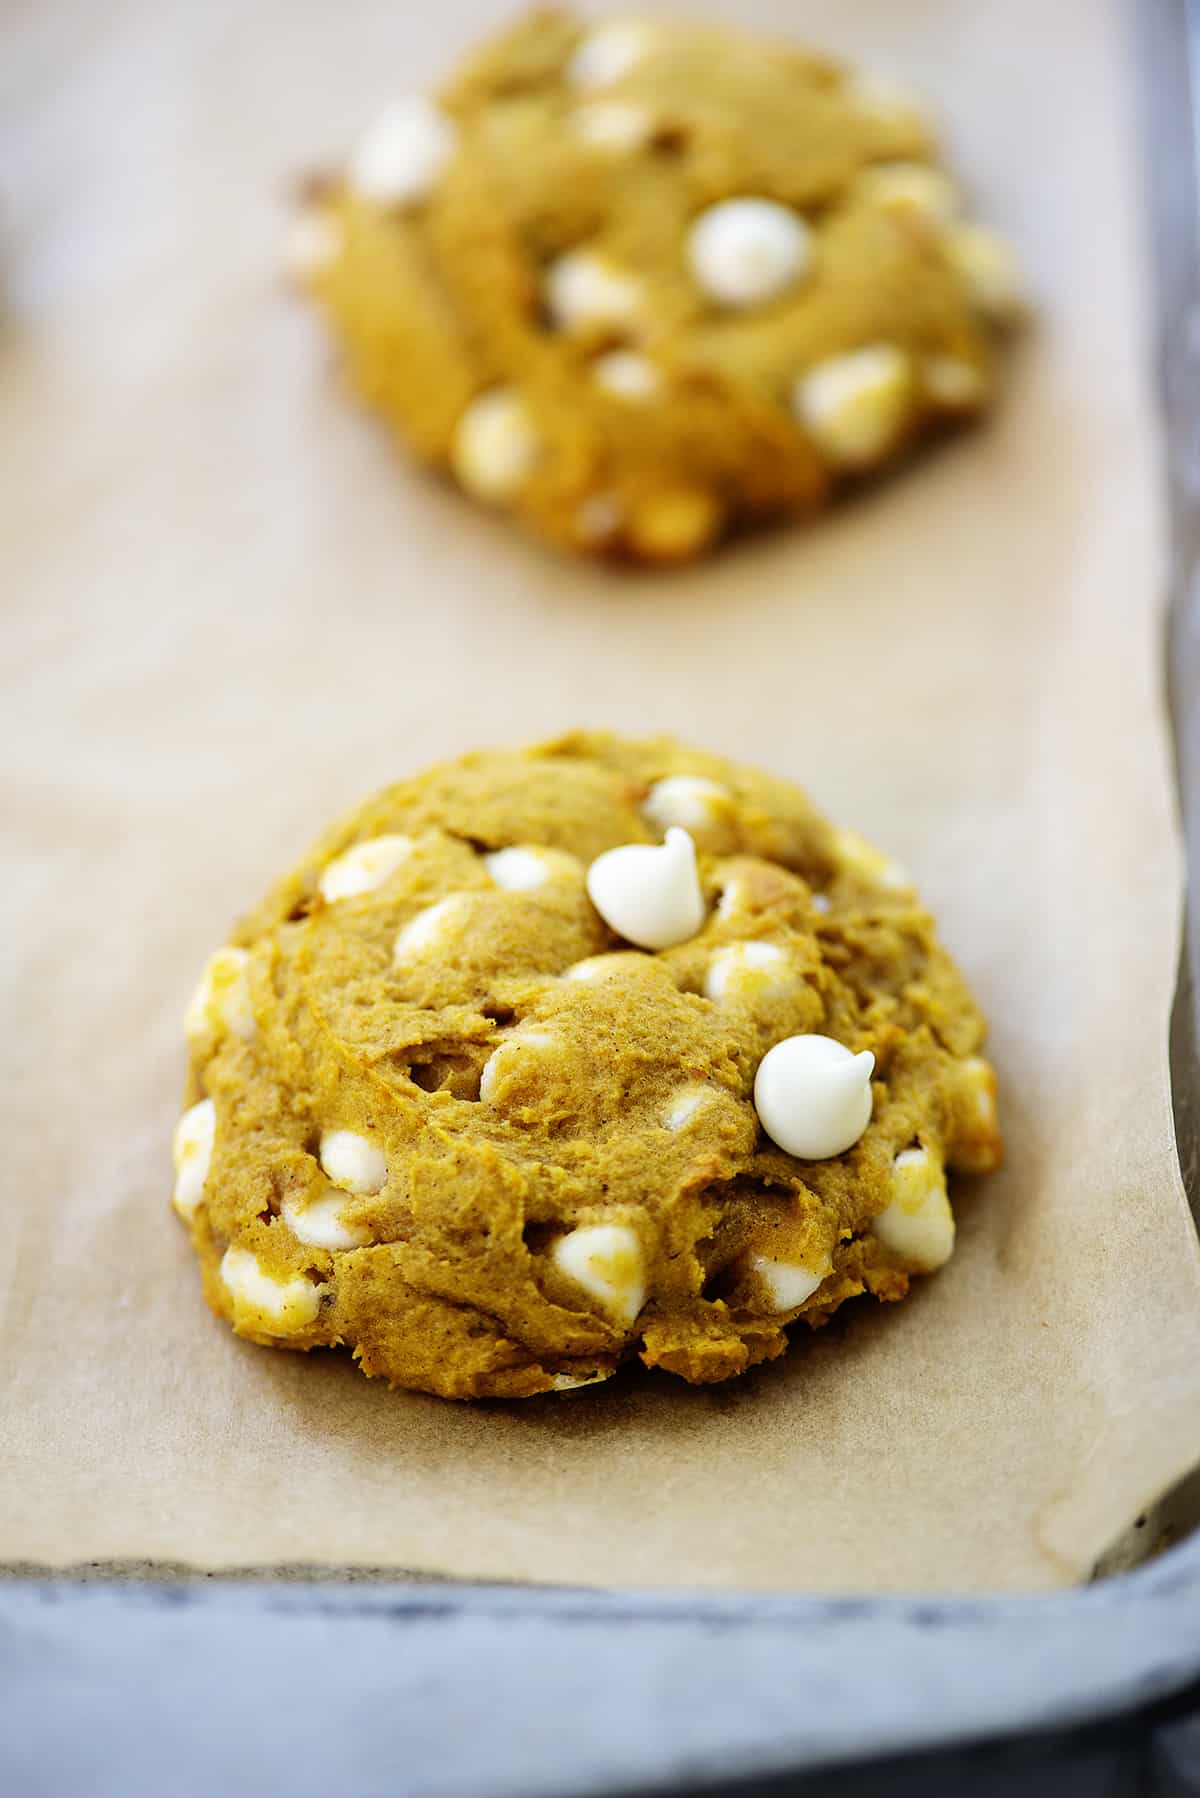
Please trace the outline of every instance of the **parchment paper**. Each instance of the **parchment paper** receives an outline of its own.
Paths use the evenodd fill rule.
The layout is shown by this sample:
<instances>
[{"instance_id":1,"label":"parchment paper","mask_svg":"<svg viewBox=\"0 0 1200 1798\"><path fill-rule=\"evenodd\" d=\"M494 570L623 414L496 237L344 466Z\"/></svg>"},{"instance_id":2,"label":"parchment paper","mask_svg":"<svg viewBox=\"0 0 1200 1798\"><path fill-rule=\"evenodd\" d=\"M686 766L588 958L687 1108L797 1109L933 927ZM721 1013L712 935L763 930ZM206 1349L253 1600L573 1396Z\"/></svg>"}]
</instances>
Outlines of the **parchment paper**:
<instances>
[{"instance_id":1,"label":"parchment paper","mask_svg":"<svg viewBox=\"0 0 1200 1798\"><path fill-rule=\"evenodd\" d=\"M1017 239L1041 313L996 422L812 531L777 535L675 578L624 577L556 561L401 464L337 393L317 325L280 293L275 274L287 177L334 153L393 91L433 79L501 7L453 0L430 7L138 0L103 9L57 0L5 13L0 142L8 321L0 352L4 802L3 1226L0 1230L0 1561L54 1564L124 1558L223 1567L313 1562L552 1581L799 1588L1038 1588L1078 1578L1145 1501L1200 1453L1200 1261L1174 1155L1166 1053L1182 882L1158 685L1164 552L1128 54L1116 10L1090 0L739 5L738 15L866 56L936 93L981 210ZM1011 1158L1004 1174L960 1195L960 1254L903 1307L861 1306L778 1364L718 1390L638 1375L556 1400L462 1408L368 1384L339 1356L292 1357L240 1344L204 1310L190 1250L167 1205L170 1137L184 1069L178 1018L199 966L230 920L336 811L385 780L468 745L536 736L577 721L679 733L801 779L834 815L878 838L912 867L991 1016Z\"/></svg>"}]
</instances>

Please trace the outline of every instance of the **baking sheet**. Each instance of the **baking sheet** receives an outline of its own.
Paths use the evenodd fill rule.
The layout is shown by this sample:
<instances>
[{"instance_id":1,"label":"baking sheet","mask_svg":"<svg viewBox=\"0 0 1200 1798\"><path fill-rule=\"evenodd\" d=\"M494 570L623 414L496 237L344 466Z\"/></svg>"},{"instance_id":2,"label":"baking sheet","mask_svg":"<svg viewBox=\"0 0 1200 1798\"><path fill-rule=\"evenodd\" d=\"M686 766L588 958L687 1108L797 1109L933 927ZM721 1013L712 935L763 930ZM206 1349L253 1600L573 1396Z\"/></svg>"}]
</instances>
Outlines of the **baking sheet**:
<instances>
[{"instance_id":1,"label":"baking sheet","mask_svg":"<svg viewBox=\"0 0 1200 1798\"><path fill-rule=\"evenodd\" d=\"M807 1589L1027 1589L1076 1580L1143 1503L1200 1454L1200 1260L1173 1149L1167 1056L1181 877L1158 683L1164 540L1127 45L1116 8L1087 1L740 6L737 14L878 61L935 92L980 208L1018 240L1041 311L997 422L811 531L767 538L686 576L623 578L554 561L395 461L335 390L316 324L282 297L274 276L287 176L331 154L395 88L429 80L503 8L454 0L428 19L389 7L132 1L103 15L60 0L9 20L0 97L0 165L10 317L0 348L0 561L5 853L5 1205L0 1247L0 1561L370 1566L522 1580ZM992 1017L1011 1161L1003 1174L962 1193L958 1257L901 1308L862 1307L773 1366L717 1390L634 1374L599 1390L516 1406L457 1407L368 1385L341 1357L270 1354L233 1340L204 1312L187 1243L164 1202L183 1061L177 1019L199 965L229 920L338 808L399 773L476 743L545 733L577 721L679 733L802 779L833 815L879 838L911 867Z\"/></svg>"}]
</instances>

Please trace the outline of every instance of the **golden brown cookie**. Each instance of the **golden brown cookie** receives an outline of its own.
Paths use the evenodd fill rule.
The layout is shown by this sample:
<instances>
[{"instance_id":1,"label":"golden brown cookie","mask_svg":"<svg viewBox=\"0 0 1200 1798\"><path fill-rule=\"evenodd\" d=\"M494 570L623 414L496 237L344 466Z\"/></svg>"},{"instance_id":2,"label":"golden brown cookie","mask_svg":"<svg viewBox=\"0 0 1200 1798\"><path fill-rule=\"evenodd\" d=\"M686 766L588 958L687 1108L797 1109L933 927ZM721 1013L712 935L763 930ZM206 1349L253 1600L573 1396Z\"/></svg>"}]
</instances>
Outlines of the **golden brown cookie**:
<instances>
[{"instance_id":1,"label":"golden brown cookie","mask_svg":"<svg viewBox=\"0 0 1200 1798\"><path fill-rule=\"evenodd\" d=\"M929 429L976 416L993 398L996 336L1019 309L1012 255L998 237L963 218L958 188L937 162L928 123L911 102L823 56L731 27L621 18L589 25L564 12L537 12L471 57L438 98L399 100L362 139L337 177L311 188L292 246L292 269L324 307L344 351L350 383L422 460L563 547L655 563L695 558L729 530L819 508L843 484L895 460Z\"/></svg>"},{"instance_id":2,"label":"golden brown cookie","mask_svg":"<svg viewBox=\"0 0 1200 1798\"><path fill-rule=\"evenodd\" d=\"M176 1139L175 1207L190 1227L209 1303L239 1334L272 1347L350 1346L366 1373L449 1397L522 1396L602 1380L630 1355L698 1382L725 1379L782 1350L797 1318L815 1326L856 1293L896 1300L954 1246L945 1170L987 1172L1000 1158L993 1072L979 1054L985 1023L901 869L857 837L833 828L791 784L672 742L579 733L534 749L474 753L385 790L330 830L212 957L188 1013L191 1083Z\"/></svg>"}]
</instances>

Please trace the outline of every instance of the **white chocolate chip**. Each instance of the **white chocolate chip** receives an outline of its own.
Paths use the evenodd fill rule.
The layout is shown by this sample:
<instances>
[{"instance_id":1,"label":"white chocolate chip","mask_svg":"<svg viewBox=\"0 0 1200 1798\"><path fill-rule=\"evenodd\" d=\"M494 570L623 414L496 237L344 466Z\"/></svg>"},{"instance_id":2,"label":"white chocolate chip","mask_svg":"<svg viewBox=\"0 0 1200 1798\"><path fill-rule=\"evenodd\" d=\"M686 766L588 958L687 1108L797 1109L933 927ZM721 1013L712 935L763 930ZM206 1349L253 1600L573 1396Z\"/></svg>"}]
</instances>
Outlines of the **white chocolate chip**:
<instances>
[{"instance_id":1,"label":"white chocolate chip","mask_svg":"<svg viewBox=\"0 0 1200 1798\"><path fill-rule=\"evenodd\" d=\"M426 198L453 152L456 137L449 121L427 98L416 94L392 104L361 137L347 164L348 183L359 197L378 206L411 205Z\"/></svg>"},{"instance_id":2,"label":"white chocolate chip","mask_svg":"<svg viewBox=\"0 0 1200 1798\"><path fill-rule=\"evenodd\" d=\"M579 1227L556 1241L551 1252L553 1261L562 1273L579 1285L622 1323L633 1324L646 1298L644 1259L638 1235L632 1227L622 1224L599 1224Z\"/></svg>"},{"instance_id":3,"label":"white chocolate chip","mask_svg":"<svg viewBox=\"0 0 1200 1798\"><path fill-rule=\"evenodd\" d=\"M386 1183L388 1170L385 1156L376 1143L356 1132L344 1129L331 1129L323 1132L319 1144L319 1158L322 1169L334 1186L355 1194L376 1194Z\"/></svg>"},{"instance_id":4,"label":"white chocolate chip","mask_svg":"<svg viewBox=\"0 0 1200 1798\"><path fill-rule=\"evenodd\" d=\"M831 902L827 895L819 894L812 894L811 903L812 909L822 915L827 915L831 909Z\"/></svg>"},{"instance_id":5,"label":"white chocolate chip","mask_svg":"<svg viewBox=\"0 0 1200 1798\"><path fill-rule=\"evenodd\" d=\"M173 1204L180 1216L190 1222L201 1199L209 1171L214 1144L216 1119L214 1101L205 1099L189 1108L178 1120L173 1139L173 1154L176 1176L173 1193Z\"/></svg>"},{"instance_id":6,"label":"white chocolate chip","mask_svg":"<svg viewBox=\"0 0 1200 1798\"><path fill-rule=\"evenodd\" d=\"M267 1273L253 1253L231 1245L225 1252L220 1265L220 1277L233 1302L233 1325L272 1334L287 1335L302 1332L315 1320L319 1310L322 1288L301 1275L281 1280Z\"/></svg>"},{"instance_id":7,"label":"white chocolate chip","mask_svg":"<svg viewBox=\"0 0 1200 1798\"><path fill-rule=\"evenodd\" d=\"M620 501L613 495L601 492L590 495L579 504L574 518L578 537L584 544L595 545L609 542L617 536L623 525L624 511Z\"/></svg>"},{"instance_id":8,"label":"white chocolate chip","mask_svg":"<svg viewBox=\"0 0 1200 1798\"><path fill-rule=\"evenodd\" d=\"M495 387L480 394L466 407L455 426L450 455L452 469L463 489L484 503L498 505L516 496L535 467L541 451L541 442L524 400L510 387Z\"/></svg>"},{"instance_id":9,"label":"white chocolate chip","mask_svg":"<svg viewBox=\"0 0 1200 1798\"><path fill-rule=\"evenodd\" d=\"M912 218L940 230L950 224L958 212L959 196L955 184L944 171L928 164L914 161L898 161L870 166L859 173L856 184L857 190L874 205L902 217Z\"/></svg>"},{"instance_id":10,"label":"white chocolate chip","mask_svg":"<svg viewBox=\"0 0 1200 1798\"><path fill-rule=\"evenodd\" d=\"M344 232L339 222L323 210L307 209L295 217L288 232L285 248L285 264L287 272L298 282L310 281L328 270L341 256L344 245Z\"/></svg>"},{"instance_id":11,"label":"white chocolate chip","mask_svg":"<svg viewBox=\"0 0 1200 1798\"><path fill-rule=\"evenodd\" d=\"M561 1373L550 1376L552 1391L571 1391L602 1382L612 1377L612 1370L605 1369L583 1376Z\"/></svg>"},{"instance_id":12,"label":"white chocolate chip","mask_svg":"<svg viewBox=\"0 0 1200 1798\"><path fill-rule=\"evenodd\" d=\"M946 254L965 285L971 300L978 310L997 324L1009 324L1018 317L1022 309L1021 282L1014 252L1008 243L996 233L980 225L962 224L949 233L945 243Z\"/></svg>"},{"instance_id":13,"label":"white chocolate chip","mask_svg":"<svg viewBox=\"0 0 1200 1798\"><path fill-rule=\"evenodd\" d=\"M911 877L901 864L885 854L857 833L849 830L837 830L832 850L840 870L869 885L874 885L895 891L908 891L912 889Z\"/></svg>"},{"instance_id":14,"label":"white chocolate chip","mask_svg":"<svg viewBox=\"0 0 1200 1798\"><path fill-rule=\"evenodd\" d=\"M327 864L320 877L319 888L322 897L330 903L374 890L386 883L412 853L413 843L409 837L397 834L386 834L357 843Z\"/></svg>"},{"instance_id":15,"label":"white chocolate chip","mask_svg":"<svg viewBox=\"0 0 1200 1798\"><path fill-rule=\"evenodd\" d=\"M482 859L490 877L497 886L509 891L522 892L534 890L553 879L578 878L581 872L577 859L563 851L535 846L512 846L487 855Z\"/></svg>"},{"instance_id":16,"label":"white chocolate chip","mask_svg":"<svg viewBox=\"0 0 1200 1798\"><path fill-rule=\"evenodd\" d=\"M820 449L836 466L851 469L866 468L882 459L893 446L907 420L912 396L912 372L908 358L895 346L880 343L836 356L816 365L797 380L793 392L793 410Z\"/></svg>"},{"instance_id":17,"label":"white chocolate chip","mask_svg":"<svg viewBox=\"0 0 1200 1798\"><path fill-rule=\"evenodd\" d=\"M722 888L716 906L716 917L725 924L750 913L750 889L748 884L741 876L729 880Z\"/></svg>"},{"instance_id":18,"label":"white chocolate chip","mask_svg":"<svg viewBox=\"0 0 1200 1798\"><path fill-rule=\"evenodd\" d=\"M575 108L567 117L567 125L578 137L591 146L605 151L622 152L637 150L649 139L654 129L654 118L649 109L634 102L612 100L586 103Z\"/></svg>"},{"instance_id":19,"label":"white chocolate chip","mask_svg":"<svg viewBox=\"0 0 1200 1798\"><path fill-rule=\"evenodd\" d=\"M612 979L624 978L633 955L628 950L598 954L571 965L560 975L563 980L582 983L595 983Z\"/></svg>"},{"instance_id":20,"label":"white chocolate chip","mask_svg":"<svg viewBox=\"0 0 1200 1798\"><path fill-rule=\"evenodd\" d=\"M502 1082L529 1070L531 1058L557 1051L557 1039L548 1032L530 1029L508 1037L493 1052L482 1069L480 1087L480 1100L484 1103L495 1103Z\"/></svg>"},{"instance_id":21,"label":"white chocolate chip","mask_svg":"<svg viewBox=\"0 0 1200 1798\"><path fill-rule=\"evenodd\" d=\"M639 401L651 398L660 391L662 383L660 371L650 359L634 351L617 349L605 353L595 358L591 365L592 379L606 392L626 400Z\"/></svg>"},{"instance_id":22,"label":"white chocolate chip","mask_svg":"<svg viewBox=\"0 0 1200 1798\"><path fill-rule=\"evenodd\" d=\"M685 828L698 838L729 815L733 799L727 788L706 777L686 774L666 777L653 785L642 807L642 816L657 829L664 831L672 825Z\"/></svg>"},{"instance_id":23,"label":"white chocolate chip","mask_svg":"<svg viewBox=\"0 0 1200 1798\"><path fill-rule=\"evenodd\" d=\"M696 1086L683 1089L672 1101L663 1116L663 1124L668 1131L677 1132L683 1130L699 1110L711 1102L712 1095L708 1087Z\"/></svg>"},{"instance_id":24,"label":"white chocolate chip","mask_svg":"<svg viewBox=\"0 0 1200 1798\"><path fill-rule=\"evenodd\" d=\"M705 919L705 906L697 872L693 840L685 830L671 827L662 846L629 844L602 854L588 869L587 886L592 903L611 929L639 947L661 951L696 936Z\"/></svg>"},{"instance_id":25,"label":"white chocolate chip","mask_svg":"<svg viewBox=\"0 0 1200 1798\"><path fill-rule=\"evenodd\" d=\"M331 1188L302 1205L292 1198L284 1198L281 1208L282 1219L298 1240L305 1245L335 1251L343 1251L367 1245L371 1240L371 1232L365 1226L348 1223L341 1214L346 1201L345 1191Z\"/></svg>"},{"instance_id":26,"label":"white chocolate chip","mask_svg":"<svg viewBox=\"0 0 1200 1798\"><path fill-rule=\"evenodd\" d=\"M1003 1160L1003 1144L999 1127L996 1099L996 1076L990 1064L983 1057L970 1057L961 1063L958 1070L960 1090L956 1098L954 1129L946 1154L951 1167L959 1171L974 1174L994 1171Z\"/></svg>"},{"instance_id":27,"label":"white chocolate chip","mask_svg":"<svg viewBox=\"0 0 1200 1798\"><path fill-rule=\"evenodd\" d=\"M659 35L653 25L643 20L615 18L602 23L586 34L574 50L566 69L566 80L577 88L598 89L619 82L654 48Z\"/></svg>"},{"instance_id":28,"label":"white chocolate chip","mask_svg":"<svg viewBox=\"0 0 1200 1798\"><path fill-rule=\"evenodd\" d=\"M819 1287L832 1270L832 1263L828 1258L817 1268L800 1263L778 1260L756 1253L749 1256L749 1265L764 1287L774 1312L782 1312L794 1309L805 1303Z\"/></svg>"},{"instance_id":29,"label":"white chocolate chip","mask_svg":"<svg viewBox=\"0 0 1200 1798\"><path fill-rule=\"evenodd\" d=\"M641 304L642 292L640 283L595 253L585 250L575 250L563 254L546 268L544 280L544 299L550 319L561 329L568 330L600 324L615 325L629 323L636 318Z\"/></svg>"},{"instance_id":30,"label":"white chocolate chip","mask_svg":"<svg viewBox=\"0 0 1200 1798\"><path fill-rule=\"evenodd\" d=\"M211 955L187 1009L184 1022L186 1035L193 1041L204 1039L210 1032L215 1034L232 1033L249 1042L255 1035L257 1026L251 1000L248 976L249 953L240 947L226 946Z\"/></svg>"},{"instance_id":31,"label":"white chocolate chip","mask_svg":"<svg viewBox=\"0 0 1200 1798\"><path fill-rule=\"evenodd\" d=\"M754 1100L759 1119L770 1138L786 1152L802 1160L824 1160L840 1155L860 1139L870 1120L873 1103L871 1080L875 1056L868 1050L855 1055L835 1040L816 1033L787 1037L768 1051L760 1064L755 1081Z\"/></svg>"},{"instance_id":32,"label":"white chocolate chip","mask_svg":"<svg viewBox=\"0 0 1200 1798\"><path fill-rule=\"evenodd\" d=\"M944 1172L937 1157L926 1147L904 1150L893 1161L891 1180L892 1199L884 1211L873 1220L873 1230L883 1245L923 1271L933 1271L950 1259L955 1243L955 1224L947 1193Z\"/></svg>"},{"instance_id":33,"label":"white chocolate chip","mask_svg":"<svg viewBox=\"0 0 1200 1798\"><path fill-rule=\"evenodd\" d=\"M962 358L943 354L930 354L922 358L919 367L920 382L925 394L937 405L949 410L973 409L982 403L987 393L986 377L978 366Z\"/></svg>"},{"instance_id":34,"label":"white chocolate chip","mask_svg":"<svg viewBox=\"0 0 1200 1798\"><path fill-rule=\"evenodd\" d=\"M847 96L859 110L886 125L906 127L926 127L924 101L913 89L885 74L865 72L850 78L844 90Z\"/></svg>"},{"instance_id":35,"label":"white chocolate chip","mask_svg":"<svg viewBox=\"0 0 1200 1798\"><path fill-rule=\"evenodd\" d=\"M727 945L714 953L706 971L704 991L707 998L717 1002L732 997L771 999L780 997L795 987L798 978L784 951L775 944L757 941L748 941Z\"/></svg>"},{"instance_id":36,"label":"white chocolate chip","mask_svg":"<svg viewBox=\"0 0 1200 1798\"><path fill-rule=\"evenodd\" d=\"M452 894L422 910L397 933L393 949L393 963L398 964L420 957L428 950L442 948L455 936L461 933L472 910L471 897L464 893Z\"/></svg>"},{"instance_id":37,"label":"white chocolate chip","mask_svg":"<svg viewBox=\"0 0 1200 1798\"><path fill-rule=\"evenodd\" d=\"M989 1126L996 1126L997 1114L995 1094L995 1075L989 1063L981 1057L971 1057L962 1064L961 1072L965 1082L973 1094L974 1106L979 1121Z\"/></svg>"},{"instance_id":38,"label":"white chocolate chip","mask_svg":"<svg viewBox=\"0 0 1200 1798\"><path fill-rule=\"evenodd\" d=\"M723 305L738 307L762 304L783 292L806 272L811 260L811 237L805 222L789 209L772 201L756 198L741 198L720 202L701 213L693 223L688 237L687 256L694 279L707 296Z\"/></svg>"}]
</instances>

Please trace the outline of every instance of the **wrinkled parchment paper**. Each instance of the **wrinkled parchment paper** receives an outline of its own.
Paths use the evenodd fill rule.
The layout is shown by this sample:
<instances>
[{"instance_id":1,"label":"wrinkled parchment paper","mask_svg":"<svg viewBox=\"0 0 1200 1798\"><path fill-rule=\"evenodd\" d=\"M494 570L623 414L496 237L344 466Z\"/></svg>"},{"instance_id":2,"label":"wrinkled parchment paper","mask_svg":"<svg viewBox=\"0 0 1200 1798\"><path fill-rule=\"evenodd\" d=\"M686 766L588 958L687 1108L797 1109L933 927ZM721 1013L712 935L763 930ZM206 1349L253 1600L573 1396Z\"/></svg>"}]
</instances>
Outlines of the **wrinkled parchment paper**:
<instances>
[{"instance_id":1,"label":"wrinkled parchment paper","mask_svg":"<svg viewBox=\"0 0 1200 1798\"><path fill-rule=\"evenodd\" d=\"M1041 311L997 422L811 531L774 536L677 578L623 577L555 561L398 462L335 390L317 324L280 292L275 272L288 177L332 155L392 92L433 78L501 7L455 0L428 9L273 0L135 0L112 10L55 0L7 20L0 147L8 319L0 350L4 1030L3 1227L0 1231L0 1562L166 1561L212 1568L309 1562L567 1582L803 1588L1037 1588L1078 1578L1145 1501L1200 1453L1200 1262L1173 1149L1166 1048L1182 881L1157 677L1164 548L1148 346L1148 299L1128 58L1116 10L1089 0L740 5L738 13L880 62L936 94L980 208L1017 239ZM169 1143L183 1075L179 1014L208 948L329 817L379 783L468 745L540 735L576 721L678 733L801 779L835 816L878 838L911 866L992 1016L1011 1158L1004 1175L961 1193L959 1256L901 1308L862 1305L784 1360L723 1389L691 1390L663 1375L515 1406L459 1407L370 1385L334 1354L301 1358L240 1344L205 1312L187 1240L168 1209Z\"/></svg>"}]
</instances>

